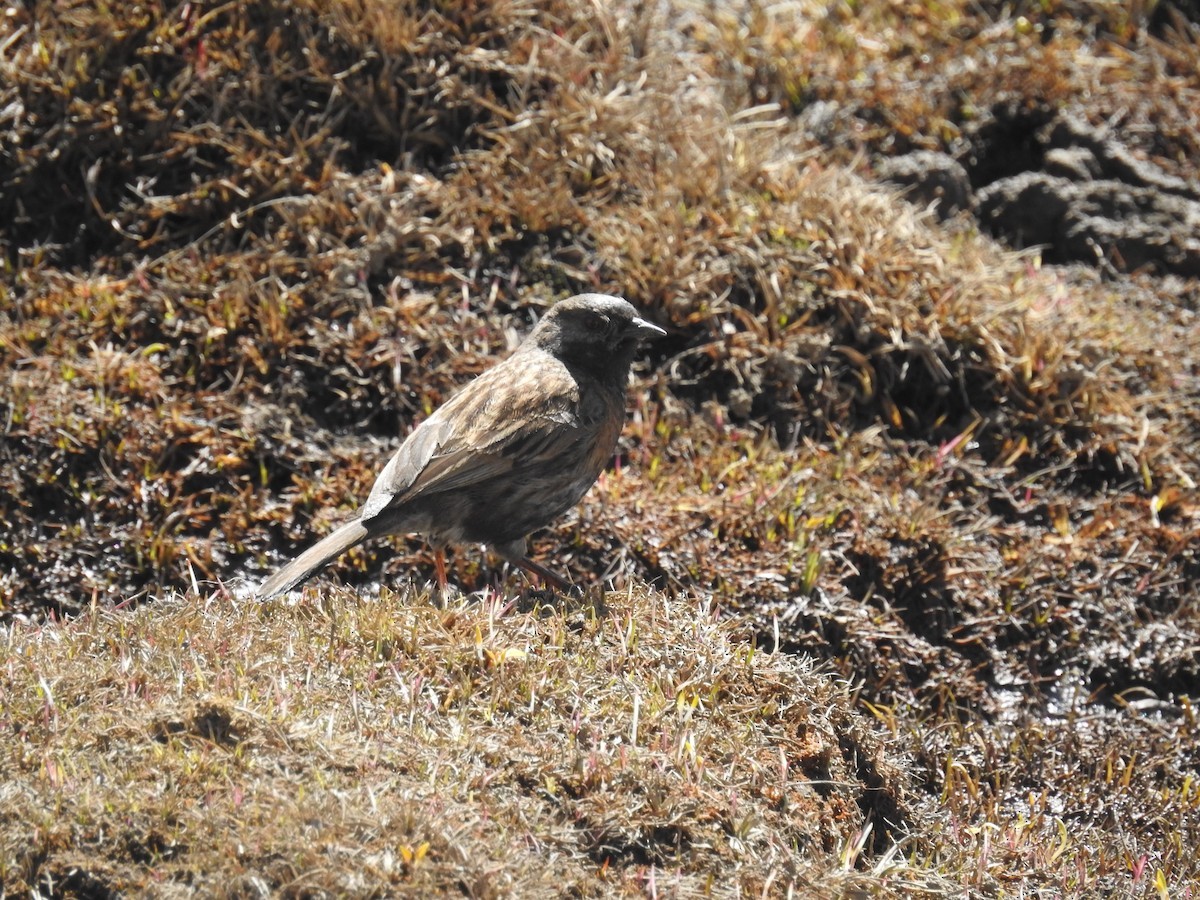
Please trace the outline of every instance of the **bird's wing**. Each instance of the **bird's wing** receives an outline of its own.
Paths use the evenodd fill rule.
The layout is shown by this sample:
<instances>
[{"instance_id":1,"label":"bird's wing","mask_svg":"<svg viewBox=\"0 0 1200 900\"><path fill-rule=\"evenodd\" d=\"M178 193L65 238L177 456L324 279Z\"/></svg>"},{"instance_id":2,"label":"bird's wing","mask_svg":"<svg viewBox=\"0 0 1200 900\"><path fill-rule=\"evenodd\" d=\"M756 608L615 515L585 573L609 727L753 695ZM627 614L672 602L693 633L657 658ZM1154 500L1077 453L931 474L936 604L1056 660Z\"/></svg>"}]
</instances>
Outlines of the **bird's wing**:
<instances>
[{"instance_id":1,"label":"bird's wing","mask_svg":"<svg viewBox=\"0 0 1200 900\"><path fill-rule=\"evenodd\" d=\"M578 429L586 428L591 416L581 416L579 386L566 368L557 364L536 366L536 374L503 364L485 373L458 393L413 431L380 474L363 509L364 520L372 518L387 507L431 494L458 489L504 475L517 465L537 464L538 459L550 460L581 438ZM528 390L517 382L530 378Z\"/></svg>"}]
</instances>

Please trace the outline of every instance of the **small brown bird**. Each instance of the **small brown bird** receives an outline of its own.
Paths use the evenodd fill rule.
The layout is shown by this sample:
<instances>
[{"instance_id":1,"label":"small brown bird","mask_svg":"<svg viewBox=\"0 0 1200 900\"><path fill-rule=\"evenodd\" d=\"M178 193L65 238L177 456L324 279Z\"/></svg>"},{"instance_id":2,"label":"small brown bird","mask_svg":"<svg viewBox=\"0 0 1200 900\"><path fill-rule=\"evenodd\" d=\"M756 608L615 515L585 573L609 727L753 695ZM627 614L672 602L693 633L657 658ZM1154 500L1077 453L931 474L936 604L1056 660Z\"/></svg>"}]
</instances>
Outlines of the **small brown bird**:
<instances>
[{"instance_id":1,"label":"small brown bird","mask_svg":"<svg viewBox=\"0 0 1200 900\"><path fill-rule=\"evenodd\" d=\"M664 336L663 329L639 317L634 307L620 297L584 293L554 304L513 354L463 387L409 435L378 477L360 512L267 579L255 594L264 601L296 587L337 556L365 540L393 534L421 533L438 551L439 585L446 581L441 550L447 543L486 543L512 563L567 591L568 582L527 557L526 536L575 505L597 478L612 455L624 421L626 382L640 340Z\"/></svg>"}]
</instances>

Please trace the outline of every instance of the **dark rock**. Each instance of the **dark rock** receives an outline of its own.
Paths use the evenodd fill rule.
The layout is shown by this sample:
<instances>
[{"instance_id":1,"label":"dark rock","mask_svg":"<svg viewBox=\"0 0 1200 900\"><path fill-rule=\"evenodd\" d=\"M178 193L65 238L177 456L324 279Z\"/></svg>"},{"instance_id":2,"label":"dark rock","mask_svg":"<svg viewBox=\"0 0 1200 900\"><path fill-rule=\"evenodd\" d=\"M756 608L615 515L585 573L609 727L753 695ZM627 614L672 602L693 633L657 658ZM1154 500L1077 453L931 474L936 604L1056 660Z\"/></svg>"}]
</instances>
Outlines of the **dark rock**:
<instances>
[{"instance_id":1,"label":"dark rock","mask_svg":"<svg viewBox=\"0 0 1200 900\"><path fill-rule=\"evenodd\" d=\"M1017 246L1042 245L1047 261L1096 263L1121 272L1150 267L1162 274L1192 275L1200 271L1200 184L1193 183L1132 152L1111 128L1093 125L1080 116L1041 107L1025 109L1009 104L996 107L966 134L968 148L961 154L975 185L978 218L995 235Z\"/></svg>"},{"instance_id":2,"label":"dark rock","mask_svg":"<svg viewBox=\"0 0 1200 900\"><path fill-rule=\"evenodd\" d=\"M1061 149L1073 151L1085 150L1094 158L1098 171L1092 177L1102 177L1138 186L1142 186L1193 198L1200 197L1200 189L1182 179L1165 172L1151 163L1137 158L1127 148L1111 137L1107 132L1073 116L1063 114L1045 128L1041 140L1050 150Z\"/></svg>"},{"instance_id":3,"label":"dark rock","mask_svg":"<svg viewBox=\"0 0 1200 900\"><path fill-rule=\"evenodd\" d=\"M940 218L945 219L960 211L972 209L975 202L967 172L959 162L946 154L930 151L918 151L884 160L876 168L879 179L907 188L906 197L920 206L934 205Z\"/></svg>"},{"instance_id":4,"label":"dark rock","mask_svg":"<svg viewBox=\"0 0 1200 900\"><path fill-rule=\"evenodd\" d=\"M978 192L979 217L985 225L1020 246L1046 245L1051 261L1077 260L1107 263L1124 271L1150 265L1182 275L1200 275L1200 202L1154 188L1110 179L1082 182L1042 172L1029 172L996 181Z\"/></svg>"},{"instance_id":5,"label":"dark rock","mask_svg":"<svg viewBox=\"0 0 1200 900\"><path fill-rule=\"evenodd\" d=\"M1073 181L1039 172L1027 172L999 180L983 188L977 193L978 213L981 222L994 232L1005 236L1017 246L1053 245L1061 233L1060 223L1065 219L1072 200Z\"/></svg>"}]
</instances>

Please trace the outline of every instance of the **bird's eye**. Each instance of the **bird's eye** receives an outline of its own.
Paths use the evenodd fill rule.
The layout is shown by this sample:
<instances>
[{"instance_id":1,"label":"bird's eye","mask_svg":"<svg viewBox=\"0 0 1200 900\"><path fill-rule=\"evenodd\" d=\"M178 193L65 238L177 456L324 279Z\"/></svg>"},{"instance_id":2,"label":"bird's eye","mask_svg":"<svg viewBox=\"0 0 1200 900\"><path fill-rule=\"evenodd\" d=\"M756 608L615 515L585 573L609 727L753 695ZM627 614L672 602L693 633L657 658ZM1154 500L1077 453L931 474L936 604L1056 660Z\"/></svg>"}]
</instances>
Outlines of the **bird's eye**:
<instances>
[{"instance_id":1,"label":"bird's eye","mask_svg":"<svg viewBox=\"0 0 1200 900\"><path fill-rule=\"evenodd\" d=\"M597 314L588 317L586 324L587 329L591 332L597 334L604 334L608 329L610 324L608 318L602 315Z\"/></svg>"}]
</instances>

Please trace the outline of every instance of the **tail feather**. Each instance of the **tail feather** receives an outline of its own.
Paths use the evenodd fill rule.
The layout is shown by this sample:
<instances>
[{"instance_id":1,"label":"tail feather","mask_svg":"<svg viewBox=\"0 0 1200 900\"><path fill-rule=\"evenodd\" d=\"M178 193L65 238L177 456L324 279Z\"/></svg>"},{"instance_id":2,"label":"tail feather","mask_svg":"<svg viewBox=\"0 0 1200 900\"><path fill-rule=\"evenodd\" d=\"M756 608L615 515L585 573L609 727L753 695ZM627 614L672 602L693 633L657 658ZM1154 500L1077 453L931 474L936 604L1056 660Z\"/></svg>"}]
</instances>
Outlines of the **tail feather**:
<instances>
[{"instance_id":1,"label":"tail feather","mask_svg":"<svg viewBox=\"0 0 1200 900\"><path fill-rule=\"evenodd\" d=\"M371 532L357 519L342 525L301 554L263 582L256 591L256 599L263 601L272 599L294 588L309 578L317 571L342 553L366 539Z\"/></svg>"}]
</instances>

